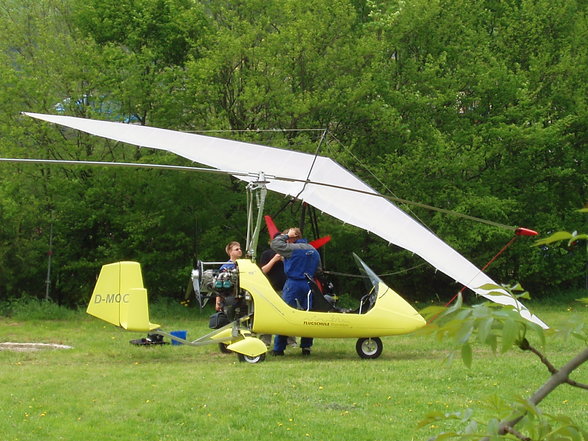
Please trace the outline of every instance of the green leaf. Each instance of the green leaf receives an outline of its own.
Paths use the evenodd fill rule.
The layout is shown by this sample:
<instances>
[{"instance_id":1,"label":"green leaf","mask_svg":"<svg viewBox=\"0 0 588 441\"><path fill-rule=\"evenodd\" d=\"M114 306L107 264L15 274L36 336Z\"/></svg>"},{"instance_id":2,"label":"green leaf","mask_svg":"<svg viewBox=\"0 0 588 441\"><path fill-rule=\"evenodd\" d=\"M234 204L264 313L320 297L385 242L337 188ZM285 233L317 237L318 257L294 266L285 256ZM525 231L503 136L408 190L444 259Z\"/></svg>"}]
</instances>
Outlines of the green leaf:
<instances>
[{"instance_id":1,"label":"green leaf","mask_svg":"<svg viewBox=\"0 0 588 441\"><path fill-rule=\"evenodd\" d=\"M434 440L440 440L451 439L457 437L459 434L455 432L444 432L440 434L436 436L435 436Z\"/></svg>"},{"instance_id":2,"label":"green leaf","mask_svg":"<svg viewBox=\"0 0 588 441\"><path fill-rule=\"evenodd\" d=\"M525 291L524 290L524 289L520 283L516 283L516 284L511 287L510 286L510 291L515 292Z\"/></svg>"},{"instance_id":3,"label":"green leaf","mask_svg":"<svg viewBox=\"0 0 588 441\"><path fill-rule=\"evenodd\" d=\"M469 435L477 435L479 429L479 425L477 421L473 420L471 420L465 428L464 430L464 434Z\"/></svg>"},{"instance_id":4,"label":"green leaf","mask_svg":"<svg viewBox=\"0 0 588 441\"><path fill-rule=\"evenodd\" d=\"M421 428L445 418L445 414L441 412L438 411L428 412L424 419L420 420L417 425L417 427Z\"/></svg>"},{"instance_id":5,"label":"green leaf","mask_svg":"<svg viewBox=\"0 0 588 441\"><path fill-rule=\"evenodd\" d=\"M503 326L502 335L502 339L501 352L504 353L508 351L513 345L519 336L519 327L518 323L513 320L509 319L509 320L505 321Z\"/></svg>"},{"instance_id":6,"label":"green leaf","mask_svg":"<svg viewBox=\"0 0 588 441\"><path fill-rule=\"evenodd\" d=\"M490 291L495 290L499 290L503 289L503 287L499 285L493 284L487 283L489 284L485 284L477 288L484 290Z\"/></svg>"},{"instance_id":7,"label":"green leaf","mask_svg":"<svg viewBox=\"0 0 588 441\"><path fill-rule=\"evenodd\" d=\"M494 418L489 421L487 426L488 434L492 436L498 435L498 433L500 426L500 421Z\"/></svg>"},{"instance_id":8,"label":"green leaf","mask_svg":"<svg viewBox=\"0 0 588 441\"><path fill-rule=\"evenodd\" d=\"M564 240L568 240L573 237L571 233L563 231L561 231L553 234L544 239L539 240L534 243L534 246L538 246L552 243Z\"/></svg>"},{"instance_id":9,"label":"green leaf","mask_svg":"<svg viewBox=\"0 0 588 441\"><path fill-rule=\"evenodd\" d=\"M491 335L487 338L486 345L487 343L490 347L493 353L496 354L498 345L498 340L496 335L494 334L489 334Z\"/></svg>"},{"instance_id":10,"label":"green leaf","mask_svg":"<svg viewBox=\"0 0 588 441\"><path fill-rule=\"evenodd\" d=\"M570 246L579 240L584 240L588 239L588 234L576 234L578 235L574 235L568 242L568 246Z\"/></svg>"},{"instance_id":11,"label":"green leaf","mask_svg":"<svg viewBox=\"0 0 588 441\"><path fill-rule=\"evenodd\" d=\"M461 354L462 360L466 367L471 368L472 362L472 349L470 343L466 343L462 345L461 350Z\"/></svg>"},{"instance_id":12,"label":"green leaf","mask_svg":"<svg viewBox=\"0 0 588 441\"><path fill-rule=\"evenodd\" d=\"M488 317L481 321L481 322L479 326L478 327L478 337L479 341L485 344L488 342L488 338L492 329L493 324L494 322L494 318L492 317Z\"/></svg>"},{"instance_id":13,"label":"green leaf","mask_svg":"<svg viewBox=\"0 0 588 441\"><path fill-rule=\"evenodd\" d=\"M441 316L447 309L446 307L433 305L422 309L418 312L428 321L433 320Z\"/></svg>"},{"instance_id":14,"label":"green leaf","mask_svg":"<svg viewBox=\"0 0 588 441\"><path fill-rule=\"evenodd\" d=\"M545 347L546 343L546 331L540 326L533 324L535 326L529 326L529 327L539 339L540 345L543 349Z\"/></svg>"},{"instance_id":15,"label":"green leaf","mask_svg":"<svg viewBox=\"0 0 588 441\"><path fill-rule=\"evenodd\" d=\"M458 344L463 344L468 342L473 332L474 328L474 323L470 321L462 321L460 327L455 335L455 339Z\"/></svg>"}]
</instances>

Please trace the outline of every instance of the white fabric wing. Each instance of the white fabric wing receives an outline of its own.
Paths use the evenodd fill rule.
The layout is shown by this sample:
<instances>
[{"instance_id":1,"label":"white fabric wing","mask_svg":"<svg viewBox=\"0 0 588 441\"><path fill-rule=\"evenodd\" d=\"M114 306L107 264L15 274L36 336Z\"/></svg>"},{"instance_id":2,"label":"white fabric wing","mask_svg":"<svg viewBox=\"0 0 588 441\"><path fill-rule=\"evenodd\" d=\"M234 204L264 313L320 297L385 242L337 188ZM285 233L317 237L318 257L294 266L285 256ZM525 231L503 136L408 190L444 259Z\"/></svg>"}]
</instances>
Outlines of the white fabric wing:
<instances>
[{"instance_id":1,"label":"white fabric wing","mask_svg":"<svg viewBox=\"0 0 588 441\"><path fill-rule=\"evenodd\" d=\"M169 151L198 163L220 169L227 169L237 172L262 172L266 175L311 181L307 183L271 180L266 188L280 193L298 197L316 208L345 222L373 233L389 242L413 252L447 275L481 295L501 304L513 305L520 309L521 315L545 328L547 327L540 319L533 315L519 302L508 295L488 295L488 291L478 288L487 284L498 285L479 269L429 230L376 192L354 175L329 158L299 152L236 141L151 127L63 116L24 113L29 116L75 129L98 136L134 145ZM312 182L329 184L373 193L374 196L339 188L317 185ZM243 180L254 180L240 176L236 176Z\"/></svg>"}]
</instances>

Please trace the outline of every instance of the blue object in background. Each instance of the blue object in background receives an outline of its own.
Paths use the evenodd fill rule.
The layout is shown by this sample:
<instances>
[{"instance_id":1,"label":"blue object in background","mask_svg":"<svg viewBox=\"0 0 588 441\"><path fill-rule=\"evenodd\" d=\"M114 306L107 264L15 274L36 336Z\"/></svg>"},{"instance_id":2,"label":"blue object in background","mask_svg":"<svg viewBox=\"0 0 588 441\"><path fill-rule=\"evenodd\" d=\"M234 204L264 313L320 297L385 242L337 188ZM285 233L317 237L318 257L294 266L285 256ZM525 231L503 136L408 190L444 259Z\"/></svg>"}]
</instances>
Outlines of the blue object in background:
<instances>
[{"instance_id":1,"label":"blue object in background","mask_svg":"<svg viewBox=\"0 0 588 441\"><path fill-rule=\"evenodd\" d=\"M180 330L176 331L171 331L170 334L179 338L186 340L187 338L187 331L185 330ZM184 343L172 339L172 345L181 345Z\"/></svg>"}]
</instances>

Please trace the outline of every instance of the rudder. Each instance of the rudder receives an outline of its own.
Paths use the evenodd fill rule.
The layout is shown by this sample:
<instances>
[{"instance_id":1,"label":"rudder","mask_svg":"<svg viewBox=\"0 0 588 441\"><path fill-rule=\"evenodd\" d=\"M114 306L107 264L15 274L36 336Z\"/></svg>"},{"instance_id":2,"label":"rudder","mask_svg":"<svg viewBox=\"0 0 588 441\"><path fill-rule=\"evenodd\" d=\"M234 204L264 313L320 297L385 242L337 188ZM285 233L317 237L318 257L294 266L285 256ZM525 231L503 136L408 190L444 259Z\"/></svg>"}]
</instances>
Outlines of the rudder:
<instances>
[{"instance_id":1,"label":"rudder","mask_svg":"<svg viewBox=\"0 0 588 441\"><path fill-rule=\"evenodd\" d=\"M149 318L147 291L144 287L140 264L136 262L118 262L102 266L101 271L86 312L102 320L131 331L149 331L159 328L159 325L150 323Z\"/></svg>"}]
</instances>

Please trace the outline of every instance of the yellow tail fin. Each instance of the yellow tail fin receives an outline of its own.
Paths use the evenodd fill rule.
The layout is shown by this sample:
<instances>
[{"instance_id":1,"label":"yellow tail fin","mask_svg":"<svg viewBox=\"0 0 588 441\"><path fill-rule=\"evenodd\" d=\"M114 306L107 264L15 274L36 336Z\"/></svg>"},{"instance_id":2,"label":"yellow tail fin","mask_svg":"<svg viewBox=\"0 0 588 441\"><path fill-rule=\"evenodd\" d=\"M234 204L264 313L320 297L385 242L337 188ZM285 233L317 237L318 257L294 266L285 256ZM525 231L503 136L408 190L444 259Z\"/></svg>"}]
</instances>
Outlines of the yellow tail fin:
<instances>
[{"instance_id":1,"label":"yellow tail fin","mask_svg":"<svg viewBox=\"0 0 588 441\"><path fill-rule=\"evenodd\" d=\"M149 318L147 291L143 286L143 282L140 264L136 262L119 262L103 266L86 312L98 318L131 331L149 331L159 328L159 325L150 323Z\"/></svg>"}]
</instances>

